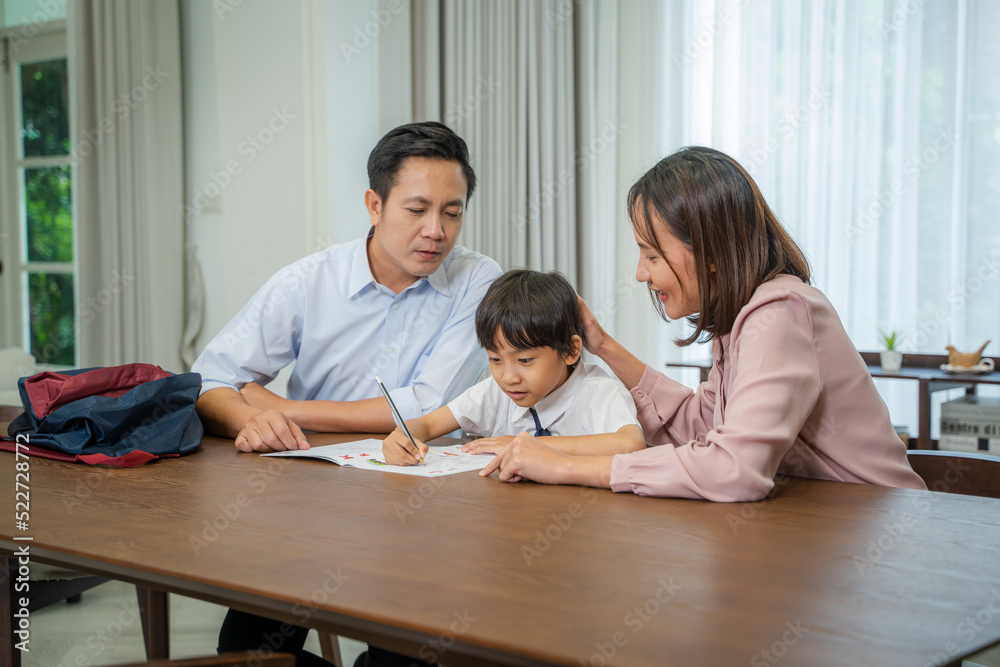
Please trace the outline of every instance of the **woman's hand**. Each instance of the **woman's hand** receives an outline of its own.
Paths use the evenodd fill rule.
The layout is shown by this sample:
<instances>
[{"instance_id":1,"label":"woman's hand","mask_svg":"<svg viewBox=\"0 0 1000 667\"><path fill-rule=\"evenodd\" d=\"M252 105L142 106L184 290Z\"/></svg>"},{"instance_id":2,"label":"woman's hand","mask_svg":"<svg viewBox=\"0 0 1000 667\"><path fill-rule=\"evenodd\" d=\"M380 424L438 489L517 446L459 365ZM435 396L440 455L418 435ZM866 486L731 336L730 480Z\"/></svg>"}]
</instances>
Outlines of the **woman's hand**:
<instances>
[{"instance_id":1,"label":"woman's hand","mask_svg":"<svg viewBox=\"0 0 1000 667\"><path fill-rule=\"evenodd\" d=\"M581 311L583 324L583 339L584 345L587 351L601 357L599 350L604 343L607 336L605 332L598 321L582 298L578 296L578 299Z\"/></svg>"},{"instance_id":2,"label":"woman's hand","mask_svg":"<svg viewBox=\"0 0 1000 667\"><path fill-rule=\"evenodd\" d=\"M515 482L526 479L541 483L552 484L568 483L566 469L571 461L571 457L555 450L526 432L521 432L505 447L497 455L479 474L486 477L496 471L500 472L499 477L500 481Z\"/></svg>"},{"instance_id":3,"label":"woman's hand","mask_svg":"<svg viewBox=\"0 0 1000 667\"><path fill-rule=\"evenodd\" d=\"M464 444L461 450L463 452L475 454L497 453L500 451L514 440L514 436L505 436L500 436L485 438L481 438L468 443Z\"/></svg>"}]
</instances>

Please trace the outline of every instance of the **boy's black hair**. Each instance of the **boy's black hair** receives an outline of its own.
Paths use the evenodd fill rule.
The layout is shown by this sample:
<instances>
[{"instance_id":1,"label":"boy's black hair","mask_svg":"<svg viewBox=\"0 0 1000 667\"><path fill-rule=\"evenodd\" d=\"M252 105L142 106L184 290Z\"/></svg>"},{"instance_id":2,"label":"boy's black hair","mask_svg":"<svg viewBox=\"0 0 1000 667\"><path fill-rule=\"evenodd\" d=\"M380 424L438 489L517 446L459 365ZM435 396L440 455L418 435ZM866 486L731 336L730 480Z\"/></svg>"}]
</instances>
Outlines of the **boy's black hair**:
<instances>
[{"instance_id":1,"label":"boy's black hair","mask_svg":"<svg viewBox=\"0 0 1000 667\"><path fill-rule=\"evenodd\" d=\"M573 335L583 336L583 323L577 295L568 280L558 272L543 273L529 270L512 270L506 272L491 285L476 311L476 333L480 345L488 351L497 349L497 331L512 346L518 349L549 347L564 355L573 353Z\"/></svg>"},{"instance_id":2,"label":"boy's black hair","mask_svg":"<svg viewBox=\"0 0 1000 667\"><path fill-rule=\"evenodd\" d=\"M477 183L476 175L470 163L468 149L465 141L444 124L430 121L403 125L392 129L380 139L370 154L367 166L370 187L385 203L394 184L405 159L412 157L421 157L459 162L467 182L466 205L470 200Z\"/></svg>"}]
</instances>

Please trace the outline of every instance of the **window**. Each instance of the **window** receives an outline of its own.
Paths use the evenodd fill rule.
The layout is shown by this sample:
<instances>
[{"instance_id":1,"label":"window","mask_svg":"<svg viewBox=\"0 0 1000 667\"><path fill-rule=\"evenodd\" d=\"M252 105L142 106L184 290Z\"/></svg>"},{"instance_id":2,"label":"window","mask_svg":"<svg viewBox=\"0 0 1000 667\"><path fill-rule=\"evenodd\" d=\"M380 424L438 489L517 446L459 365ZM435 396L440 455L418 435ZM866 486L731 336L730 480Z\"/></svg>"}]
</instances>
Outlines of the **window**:
<instances>
[{"instance_id":1,"label":"window","mask_svg":"<svg viewBox=\"0 0 1000 667\"><path fill-rule=\"evenodd\" d=\"M0 278L0 297L6 317L1 333L3 346L18 345L30 350L40 365L76 366L77 333L74 226L73 222L69 82L64 31L44 32L35 25L4 31L6 59L0 115L3 119L2 202L0 233L0 260L4 261Z\"/></svg>"}]
</instances>

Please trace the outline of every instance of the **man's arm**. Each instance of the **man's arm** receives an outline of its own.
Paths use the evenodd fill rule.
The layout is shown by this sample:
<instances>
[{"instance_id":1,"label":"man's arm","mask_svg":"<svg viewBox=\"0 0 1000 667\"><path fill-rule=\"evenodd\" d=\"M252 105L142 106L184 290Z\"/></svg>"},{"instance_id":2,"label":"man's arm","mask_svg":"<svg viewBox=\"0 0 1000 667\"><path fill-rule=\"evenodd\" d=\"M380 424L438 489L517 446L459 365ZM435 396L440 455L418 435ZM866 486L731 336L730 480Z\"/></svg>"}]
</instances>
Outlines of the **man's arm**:
<instances>
[{"instance_id":1,"label":"man's arm","mask_svg":"<svg viewBox=\"0 0 1000 667\"><path fill-rule=\"evenodd\" d=\"M307 449L309 446L299 426L278 410L256 408L248 404L240 394L227 388L217 388L205 392L198 400L196 409L208 432L225 437L234 438L237 449L247 452L256 451L279 451L289 449Z\"/></svg>"},{"instance_id":2,"label":"man's arm","mask_svg":"<svg viewBox=\"0 0 1000 667\"><path fill-rule=\"evenodd\" d=\"M240 391L239 396L246 405L252 409L262 410L269 409L281 412L303 429L318 432L348 432L389 433L396 427L388 402L382 397L350 401L308 400L297 401L284 398L255 383L247 383Z\"/></svg>"}]
</instances>

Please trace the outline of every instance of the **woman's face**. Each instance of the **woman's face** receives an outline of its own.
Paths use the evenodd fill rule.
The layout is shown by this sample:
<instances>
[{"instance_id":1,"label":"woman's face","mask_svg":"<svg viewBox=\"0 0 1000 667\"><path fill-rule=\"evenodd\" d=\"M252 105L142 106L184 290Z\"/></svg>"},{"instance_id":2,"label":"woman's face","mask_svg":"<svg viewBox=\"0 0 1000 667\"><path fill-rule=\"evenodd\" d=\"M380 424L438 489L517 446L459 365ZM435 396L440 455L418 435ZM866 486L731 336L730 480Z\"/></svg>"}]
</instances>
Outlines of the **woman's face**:
<instances>
[{"instance_id":1,"label":"woman's face","mask_svg":"<svg viewBox=\"0 0 1000 667\"><path fill-rule=\"evenodd\" d=\"M636 281L647 283L663 304L664 312L668 319L677 320L698 313L701 306L694 256L689 247L669 232L665 225L654 219L653 225L656 235L656 242L662 250L662 253L639 234L638 230L646 227L643 220L637 220L633 227L633 231L640 253L636 274Z\"/></svg>"}]
</instances>

